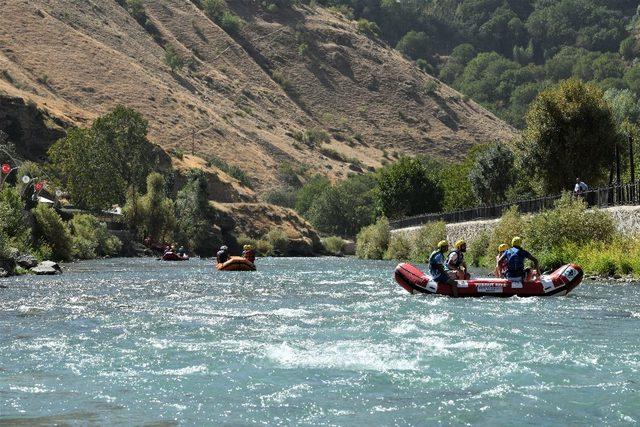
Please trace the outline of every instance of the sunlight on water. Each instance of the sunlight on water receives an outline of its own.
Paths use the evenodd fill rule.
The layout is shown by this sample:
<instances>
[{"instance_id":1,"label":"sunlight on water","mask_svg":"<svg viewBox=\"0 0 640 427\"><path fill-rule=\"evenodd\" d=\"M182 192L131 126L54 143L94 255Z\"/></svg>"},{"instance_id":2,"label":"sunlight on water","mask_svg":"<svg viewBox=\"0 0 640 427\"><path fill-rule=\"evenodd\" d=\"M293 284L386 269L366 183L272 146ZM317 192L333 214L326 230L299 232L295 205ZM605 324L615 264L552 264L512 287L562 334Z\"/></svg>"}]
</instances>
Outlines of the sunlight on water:
<instances>
[{"instance_id":1,"label":"sunlight on water","mask_svg":"<svg viewBox=\"0 0 640 427\"><path fill-rule=\"evenodd\" d=\"M175 264L146 259L120 259L72 264L63 276L48 278L30 276L4 280L9 287L0 291L0 424L106 424L353 425L478 424L482 425L629 424L640 422L640 285L584 283L570 297L454 300L440 296L410 296L392 281L393 263L321 258L317 259L262 259L257 273L217 273L210 263L198 260Z\"/></svg>"}]
</instances>

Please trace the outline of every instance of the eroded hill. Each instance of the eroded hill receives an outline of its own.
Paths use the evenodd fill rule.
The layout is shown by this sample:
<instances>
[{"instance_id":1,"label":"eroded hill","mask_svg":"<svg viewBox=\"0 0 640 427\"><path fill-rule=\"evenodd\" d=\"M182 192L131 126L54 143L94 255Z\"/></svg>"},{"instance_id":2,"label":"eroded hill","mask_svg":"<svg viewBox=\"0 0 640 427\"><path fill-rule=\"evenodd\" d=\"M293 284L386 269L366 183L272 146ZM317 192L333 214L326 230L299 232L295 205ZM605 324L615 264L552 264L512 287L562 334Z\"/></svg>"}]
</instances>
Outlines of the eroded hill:
<instances>
[{"instance_id":1,"label":"eroded hill","mask_svg":"<svg viewBox=\"0 0 640 427\"><path fill-rule=\"evenodd\" d=\"M177 149L206 159L214 155L245 170L259 191L279 186L277 168L285 162L338 179L353 171L375 167L401 153L427 153L446 158L461 158L474 143L513 138L514 130L481 107L420 71L409 61L379 41L358 33L355 24L318 7L301 6L271 14L253 1L228 1L228 6L246 22L241 31L232 38L190 0L144 1L144 18L136 20L118 1L4 0L0 16L0 93L44 110L54 121L70 126L84 126L119 103L138 109L150 122L150 139L168 151ZM174 72L165 63L165 50L170 45L186 63L183 68ZM11 122L14 112L3 107L4 124ZM23 144L36 145L18 132Z\"/></svg>"}]
</instances>

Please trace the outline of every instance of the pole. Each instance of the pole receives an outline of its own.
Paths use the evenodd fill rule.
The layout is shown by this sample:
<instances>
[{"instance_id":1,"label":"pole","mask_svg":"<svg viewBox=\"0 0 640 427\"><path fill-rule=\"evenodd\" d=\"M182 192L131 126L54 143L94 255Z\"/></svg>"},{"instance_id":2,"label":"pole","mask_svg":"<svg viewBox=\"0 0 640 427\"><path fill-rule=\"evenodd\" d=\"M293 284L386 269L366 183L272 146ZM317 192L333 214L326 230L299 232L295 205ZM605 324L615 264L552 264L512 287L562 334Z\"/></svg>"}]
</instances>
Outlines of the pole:
<instances>
[{"instance_id":1,"label":"pole","mask_svg":"<svg viewBox=\"0 0 640 427\"><path fill-rule=\"evenodd\" d=\"M621 185L620 171L621 167L620 160L620 151L618 146L617 143L615 147L616 165L616 196L618 204L620 202L621 194L620 189L621 191L620 183Z\"/></svg>"},{"instance_id":2,"label":"pole","mask_svg":"<svg viewBox=\"0 0 640 427\"><path fill-rule=\"evenodd\" d=\"M631 198L634 204L636 200L635 183L635 165L633 147L633 139L630 132L628 136L629 157L630 167L631 189Z\"/></svg>"}]
</instances>

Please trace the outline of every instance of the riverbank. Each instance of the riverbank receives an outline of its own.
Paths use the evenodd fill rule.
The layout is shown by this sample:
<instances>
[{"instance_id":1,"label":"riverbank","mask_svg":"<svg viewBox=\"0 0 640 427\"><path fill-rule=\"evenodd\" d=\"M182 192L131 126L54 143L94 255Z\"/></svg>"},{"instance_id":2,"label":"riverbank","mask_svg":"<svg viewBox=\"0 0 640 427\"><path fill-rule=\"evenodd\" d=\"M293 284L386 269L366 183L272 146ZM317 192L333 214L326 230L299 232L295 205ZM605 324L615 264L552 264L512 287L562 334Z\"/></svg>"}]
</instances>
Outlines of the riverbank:
<instances>
[{"instance_id":1,"label":"riverbank","mask_svg":"<svg viewBox=\"0 0 640 427\"><path fill-rule=\"evenodd\" d=\"M582 266L586 274L603 277L627 277L640 278L640 238L630 230L640 229L640 208L623 207L614 211L608 210L588 209L582 200L566 196L558 201L555 208L536 215L522 215L515 209L508 210L500 220L476 221L471 223L447 225L442 222L429 223L417 229L391 232L385 219L359 233L358 240L359 256L368 259L385 259L408 260L415 262L426 262L431 252L440 240L449 240L452 248L454 242L451 238L467 240L467 264L493 269L498 246L502 243L510 243L514 236L522 236L526 248L539 259L542 271L553 270L561 265L573 262Z\"/></svg>"}]
</instances>

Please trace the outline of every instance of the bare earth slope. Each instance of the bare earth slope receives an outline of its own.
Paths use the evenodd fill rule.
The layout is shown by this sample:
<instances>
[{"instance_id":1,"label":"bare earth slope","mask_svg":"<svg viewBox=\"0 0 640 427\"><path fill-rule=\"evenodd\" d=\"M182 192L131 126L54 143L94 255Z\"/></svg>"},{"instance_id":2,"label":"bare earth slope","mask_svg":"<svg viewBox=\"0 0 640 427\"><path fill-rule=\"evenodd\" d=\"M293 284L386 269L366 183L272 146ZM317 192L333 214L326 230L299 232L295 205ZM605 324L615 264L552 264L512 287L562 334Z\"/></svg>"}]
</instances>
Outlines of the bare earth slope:
<instances>
[{"instance_id":1,"label":"bare earth slope","mask_svg":"<svg viewBox=\"0 0 640 427\"><path fill-rule=\"evenodd\" d=\"M445 158L460 158L474 143L512 139L516 132L486 110L418 70L412 63L380 42L357 33L355 25L320 8L300 7L270 15L253 1L228 1L229 6L247 23L233 39L190 0L144 1L146 24L142 25L114 0L4 0L0 13L0 97L14 97L43 110L58 123L82 126L119 103L139 110L150 121L150 139L167 150L175 148L206 158L213 154L244 169L254 180L256 189L265 190L279 185L276 169L286 161L339 180L351 170L379 166L384 159L403 153L429 153ZM330 143L312 144L297 140L301 132L314 128L327 130L332 136ZM165 63L163 46L172 45L188 65L174 74ZM2 107L0 123L13 120L11 109Z\"/></svg>"}]
</instances>

